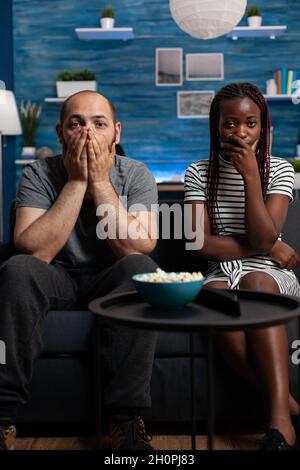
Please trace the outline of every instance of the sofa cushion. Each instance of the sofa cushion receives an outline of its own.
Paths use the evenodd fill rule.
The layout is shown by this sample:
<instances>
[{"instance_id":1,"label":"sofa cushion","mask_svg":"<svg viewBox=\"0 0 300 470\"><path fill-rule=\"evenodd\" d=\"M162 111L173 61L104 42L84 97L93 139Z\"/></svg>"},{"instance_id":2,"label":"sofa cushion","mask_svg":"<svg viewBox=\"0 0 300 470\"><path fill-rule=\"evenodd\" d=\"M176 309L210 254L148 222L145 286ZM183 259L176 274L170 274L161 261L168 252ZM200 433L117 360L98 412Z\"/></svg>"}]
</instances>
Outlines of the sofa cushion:
<instances>
[{"instance_id":1,"label":"sofa cushion","mask_svg":"<svg viewBox=\"0 0 300 470\"><path fill-rule=\"evenodd\" d=\"M81 354L85 353L92 344L91 339L92 330L94 322L94 317L92 313L88 311L81 311L50 311L47 316L44 325L43 335L44 341L44 354L61 356ZM185 357L189 355L189 336L187 333L169 332L160 332L156 350L156 356L160 357L177 356L181 356ZM195 343L195 354L202 354L205 350L205 342L201 333L197 333Z\"/></svg>"},{"instance_id":2,"label":"sofa cushion","mask_svg":"<svg viewBox=\"0 0 300 470\"><path fill-rule=\"evenodd\" d=\"M91 343L91 336L94 319L94 315L89 310L83 311L71 311L50 311L45 320L43 328L44 353L58 355L82 353L86 351Z\"/></svg>"},{"instance_id":3,"label":"sofa cushion","mask_svg":"<svg viewBox=\"0 0 300 470\"><path fill-rule=\"evenodd\" d=\"M44 325L43 338L44 336L44 354L56 355L58 356L84 354L92 344L91 339L92 330L94 322L94 315L88 311L50 311L47 316ZM187 357L189 354L189 333L171 332L164 331L159 333L155 356L158 357ZM198 332L193 334L195 339L194 343L195 355L204 354L206 350L206 339L205 332ZM290 347L293 340L298 339L298 320L294 319L286 323Z\"/></svg>"}]
</instances>

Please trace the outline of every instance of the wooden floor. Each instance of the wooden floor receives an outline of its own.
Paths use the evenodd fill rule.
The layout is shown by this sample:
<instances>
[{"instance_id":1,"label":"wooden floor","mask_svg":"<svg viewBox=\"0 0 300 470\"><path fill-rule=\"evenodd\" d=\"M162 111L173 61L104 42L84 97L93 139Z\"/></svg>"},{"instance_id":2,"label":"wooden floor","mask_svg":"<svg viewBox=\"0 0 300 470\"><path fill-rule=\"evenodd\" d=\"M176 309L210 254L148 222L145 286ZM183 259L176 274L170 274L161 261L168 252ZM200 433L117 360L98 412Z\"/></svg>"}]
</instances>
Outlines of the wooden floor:
<instances>
[{"instance_id":1,"label":"wooden floor","mask_svg":"<svg viewBox=\"0 0 300 470\"><path fill-rule=\"evenodd\" d=\"M18 438L15 446L16 450L92 450L96 448L95 438L69 437L44 438ZM258 439L262 437L262 434L252 434L250 435L216 435L214 441L214 448L217 450L256 450ZM187 450L191 449L191 438L187 435L154 435L151 444L155 450ZM206 436L199 435L196 442L197 450L207 450Z\"/></svg>"}]
</instances>

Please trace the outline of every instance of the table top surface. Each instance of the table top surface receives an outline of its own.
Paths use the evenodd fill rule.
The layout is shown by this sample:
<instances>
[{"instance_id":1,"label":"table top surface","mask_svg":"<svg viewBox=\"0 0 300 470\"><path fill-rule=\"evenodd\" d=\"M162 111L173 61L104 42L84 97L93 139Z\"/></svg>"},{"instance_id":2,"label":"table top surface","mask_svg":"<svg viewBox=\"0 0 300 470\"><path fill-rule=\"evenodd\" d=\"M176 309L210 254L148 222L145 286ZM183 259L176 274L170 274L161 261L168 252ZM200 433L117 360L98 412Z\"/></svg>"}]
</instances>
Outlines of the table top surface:
<instances>
[{"instance_id":1,"label":"table top surface","mask_svg":"<svg viewBox=\"0 0 300 470\"><path fill-rule=\"evenodd\" d=\"M177 310L158 309L151 306L140 298L139 294L135 291L111 295L93 300L89 305L90 310L102 319L109 320L135 327L161 330L165 329L170 330L192 331L206 327L225 329L242 329L246 327L268 326L285 322L294 318L300 316L300 299L290 296L246 290L239 290L235 291L214 289L204 287L195 301L188 304L184 307Z\"/></svg>"}]
</instances>

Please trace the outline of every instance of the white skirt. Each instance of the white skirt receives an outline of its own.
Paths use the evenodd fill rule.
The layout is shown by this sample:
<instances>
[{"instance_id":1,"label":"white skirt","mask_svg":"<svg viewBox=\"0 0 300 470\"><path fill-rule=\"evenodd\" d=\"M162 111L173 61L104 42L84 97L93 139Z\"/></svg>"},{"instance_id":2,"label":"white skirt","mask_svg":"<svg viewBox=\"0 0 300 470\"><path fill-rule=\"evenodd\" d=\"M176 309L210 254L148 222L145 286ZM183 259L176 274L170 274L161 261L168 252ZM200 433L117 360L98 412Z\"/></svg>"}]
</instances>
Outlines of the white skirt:
<instances>
[{"instance_id":1,"label":"white skirt","mask_svg":"<svg viewBox=\"0 0 300 470\"><path fill-rule=\"evenodd\" d=\"M250 272L262 272L269 275L274 279L278 286L280 293L283 294L296 296L300 296L300 285L296 276L293 271L273 266L268 265L264 268L251 266L243 260L232 260L234 261L212 262L205 279L204 284L214 281L222 281L226 283L230 289L239 289L239 283L244 276Z\"/></svg>"}]
</instances>

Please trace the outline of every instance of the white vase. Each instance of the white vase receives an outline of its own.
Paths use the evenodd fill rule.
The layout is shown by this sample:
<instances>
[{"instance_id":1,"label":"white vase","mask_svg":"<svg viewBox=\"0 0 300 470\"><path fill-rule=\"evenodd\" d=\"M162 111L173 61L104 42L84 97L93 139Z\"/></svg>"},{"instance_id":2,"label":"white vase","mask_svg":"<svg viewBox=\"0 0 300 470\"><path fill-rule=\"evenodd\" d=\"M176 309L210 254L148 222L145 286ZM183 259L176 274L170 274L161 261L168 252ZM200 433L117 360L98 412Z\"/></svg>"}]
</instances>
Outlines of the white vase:
<instances>
[{"instance_id":1,"label":"white vase","mask_svg":"<svg viewBox=\"0 0 300 470\"><path fill-rule=\"evenodd\" d=\"M80 81L57 81L56 84L57 93L57 97L66 97L71 95L80 91L86 90L97 91L97 82L92 80L84 80Z\"/></svg>"},{"instance_id":2,"label":"white vase","mask_svg":"<svg viewBox=\"0 0 300 470\"><path fill-rule=\"evenodd\" d=\"M23 146L22 149L21 154L21 158L26 159L34 159L35 157L36 151L36 147L30 146Z\"/></svg>"},{"instance_id":3,"label":"white vase","mask_svg":"<svg viewBox=\"0 0 300 470\"><path fill-rule=\"evenodd\" d=\"M247 18L248 23L249 27L260 27L262 23L262 17L260 16L251 16Z\"/></svg>"},{"instance_id":4,"label":"white vase","mask_svg":"<svg viewBox=\"0 0 300 470\"><path fill-rule=\"evenodd\" d=\"M100 22L101 28L106 29L110 29L114 28L115 20L114 18L108 17L102 17L100 20Z\"/></svg>"},{"instance_id":5,"label":"white vase","mask_svg":"<svg viewBox=\"0 0 300 470\"><path fill-rule=\"evenodd\" d=\"M277 93L277 87L275 79L270 79L266 81L266 94L269 95L276 95Z\"/></svg>"},{"instance_id":6,"label":"white vase","mask_svg":"<svg viewBox=\"0 0 300 470\"><path fill-rule=\"evenodd\" d=\"M300 157L300 144L298 144L297 147L297 157Z\"/></svg>"}]
</instances>

